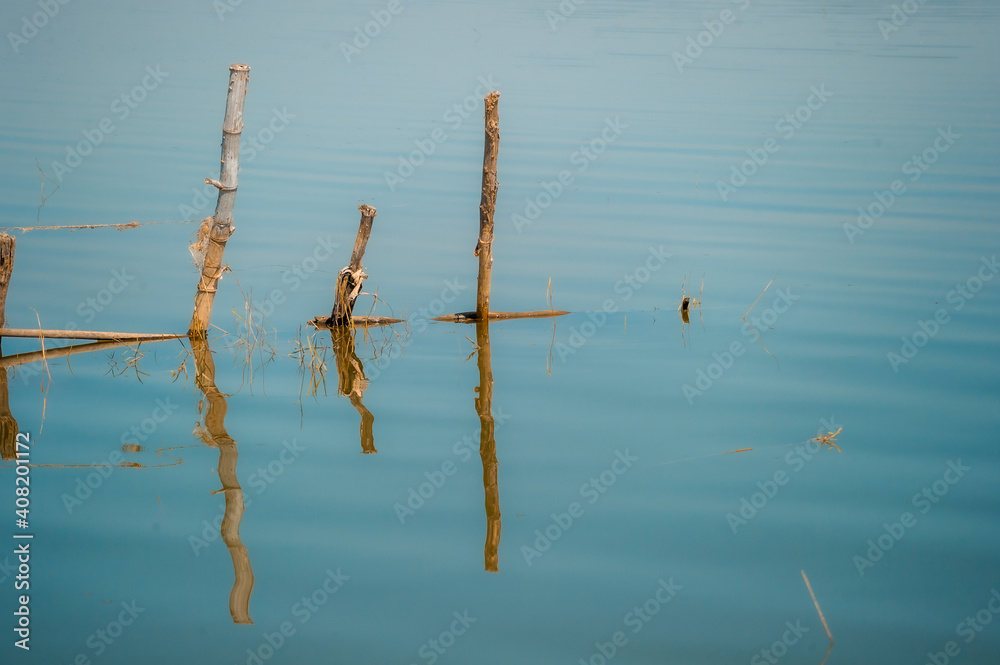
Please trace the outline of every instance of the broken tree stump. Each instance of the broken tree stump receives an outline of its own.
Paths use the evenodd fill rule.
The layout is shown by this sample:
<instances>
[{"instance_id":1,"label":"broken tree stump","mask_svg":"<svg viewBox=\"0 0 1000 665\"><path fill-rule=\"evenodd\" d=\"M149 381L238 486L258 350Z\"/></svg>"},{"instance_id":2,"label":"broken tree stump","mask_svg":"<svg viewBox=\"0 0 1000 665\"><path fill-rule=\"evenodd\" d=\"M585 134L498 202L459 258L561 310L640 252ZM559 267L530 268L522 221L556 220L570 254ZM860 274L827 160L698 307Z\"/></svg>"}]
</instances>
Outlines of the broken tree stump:
<instances>
[{"instance_id":1,"label":"broken tree stump","mask_svg":"<svg viewBox=\"0 0 1000 665\"><path fill-rule=\"evenodd\" d=\"M369 276L363 272L362 261L371 233L374 219L377 213L374 207L367 205L361 205L358 209L361 213L360 223L349 265L342 269L338 275L335 286L335 302L328 325L333 326L351 325L353 308L356 300L362 289L363 280Z\"/></svg>"},{"instance_id":2,"label":"broken tree stump","mask_svg":"<svg viewBox=\"0 0 1000 665\"><path fill-rule=\"evenodd\" d=\"M481 201L479 209L480 213L480 227L479 236L474 253L479 259L476 312L479 320L487 320L489 313L492 264L492 245L494 234L494 214L498 188L497 175L497 162L499 143L498 91L492 91L484 97L485 111L485 133Z\"/></svg>"},{"instance_id":3,"label":"broken tree stump","mask_svg":"<svg viewBox=\"0 0 1000 665\"><path fill-rule=\"evenodd\" d=\"M216 210L207 233L207 244L203 257L201 273L196 293L194 310L188 334L202 338L206 335L218 282L222 274L222 259L226 243L234 231L232 215L238 182L240 136L243 129L243 112L248 83L250 67L242 64L232 64L230 68L230 80L223 126L222 154L219 180L205 179L206 184L214 185L219 191Z\"/></svg>"}]
</instances>

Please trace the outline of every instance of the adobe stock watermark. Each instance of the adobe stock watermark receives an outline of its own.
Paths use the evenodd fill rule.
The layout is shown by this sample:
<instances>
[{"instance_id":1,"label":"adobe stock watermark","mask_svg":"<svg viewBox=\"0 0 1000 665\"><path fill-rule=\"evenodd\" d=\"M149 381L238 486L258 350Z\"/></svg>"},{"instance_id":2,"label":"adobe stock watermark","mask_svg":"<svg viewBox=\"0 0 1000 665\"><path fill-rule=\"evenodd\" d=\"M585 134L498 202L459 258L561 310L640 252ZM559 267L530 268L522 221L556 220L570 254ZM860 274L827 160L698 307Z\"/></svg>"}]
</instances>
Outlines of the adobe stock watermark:
<instances>
[{"instance_id":1,"label":"adobe stock watermark","mask_svg":"<svg viewBox=\"0 0 1000 665\"><path fill-rule=\"evenodd\" d=\"M576 12L580 5L585 4L586 0L563 0L556 6L555 10L546 10L545 17L552 32L556 32L558 24L563 23Z\"/></svg>"},{"instance_id":2,"label":"adobe stock watermark","mask_svg":"<svg viewBox=\"0 0 1000 665\"><path fill-rule=\"evenodd\" d=\"M734 535L756 517L778 493L782 487L788 485L794 475L803 469L805 465L815 457L824 444L817 439L825 432L832 432L839 428L832 417L828 419L821 419L817 437L801 445L797 445L784 456L784 464L790 471L780 468L775 470L771 477L755 484L758 490L740 498L738 509L727 513L725 518Z\"/></svg>"},{"instance_id":3,"label":"adobe stock watermark","mask_svg":"<svg viewBox=\"0 0 1000 665\"><path fill-rule=\"evenodd\" d=\"M860 576L864 577L867 569L874 567L906 534L908 530L916 526L919 520L913 512L905 511L900 516L897 522L883 524L883 533L867 541L868 549L862 554L854 555L852 560ZM941 477L912 496L911 504L921 515L925 515L949 493L950 488L964 478L971 468L962 464L960 458L954 461L949 460L946 468Z\"/></svg>"},{"instance_id":4,"label":"adobe stock watermark","mask_svg":"<svg viewBox=\"0 0 1000 665\"><path fill-rule=\"evenodd\" d=\"M95 493L114 472L116 468L121 467L126 458L121 450L113 450L105 460L93 464L96 468L85 476L77 478L75 491L71 494L63 492L61 499L69 516ZM150 437L179 409L178 405L171 403L170 397L162 399L156 398L154 407L148 416L121 433L120 442L123 447L136 446Z\"/></svg>"},{"instance_id":5,"label":"adobe stock watermark","mask_svg":"<svg viewBox=\"0 0 1000 665\"><path fill-rule=\"evenodd\" d=\"M995 588L991 588L989 597L982 608L973 615L968 616L955 627L956 636L964 639L964 644L968 645L989 625L1000 612L1000 592ZM961 653L962 648L957 641L947 641L940 652L928 651L926 665L947 665Z\"/></svg>"},{"instance_id":6,"label":"adobe stock watermark","mask_svg":"<svg viewBox=\"0 0 1000 665\"><path fill-rule=\"evenodd\" d=\"M567 342L558 341L552 349L557 355L562 363L581 348L607 323L608 314L619 311L619 302L626 302L650 280L653 274L659 271L673 255L664 251L662 244L659 248L649 247L647 259L631 272L626 274L614 284L613 291L621 297L617 299L608 298L604 300L600 309L585 312L589 320L577 326L570 326Z\"/></svg>"},{"instance_id":7,"label":"adobe stock watermark","mask_svg":"<svg viewBox=\"0 0 1000 665\"><path fill-rule=\"evenodd\" d=\"M38 0L37 5L40 11L22 17L20 30L16 33L12 31L7 33L7 37L15 54L19 54L22 46L26 45L43 29L58 15L62 7L69 4L70 0Z\"/></svg>"},{"instance_id":8,"label":"adobe stock watermark","mask_svg":"<svg viewBox=\"0 0 1000 665\"><path fill-rule=\"evenodd\" d=\"M235 334L237 338L248 339L250 320L260 321L272 315L287 302L288 295L295 292L333 256L333 250L340 248L340 244L334 241L331 233L316 237L312 251L302 257L300 261L281 271L281 286L265 290L263 298L254 298L252 293L248 294L251 319L237 319ZM238 347L232 344L229 348L235 352Z\"/></svg>"},{"instance_id":9,"label":"adobe stock watermark","mask_svg":"<svg viewBox=\"0 0 1000 665\"><path fill-rule=\"evenodd\" d=\"M79 303L75 309L76 314L83 319L83 323L88 324L94 321L98 314L102 312L111 305L116 296L124 292L129 285L135 278L135 274L130 274L127 265L112 271L106 287L99 290L93 295L86 298ZM78 330L80 325L74 320L65 323L64 330Z\"/></svg>"},{"instance_id":10,"label":"adobe stock watermark","mask_svg":"<svg viewBox=\"0 0 1000 665\"><path fill-rule=\"evenodd\" d=\"M522 213L513 213L510 218L516 230L520 235L525 227L534 222L574 181L577 175L581 174L607 150L609 146L617 141L628 125L622 122L618 115L613 119L607 118L599 135L581 145L569 157L570 164L575 167L576 176L570 169L561 170L551 181L542 181L541 190L534 197L525 197L525 205Z\"/></svg>"},{"instance_id":11,"label":"adobe stock watermark","mask_svg":"<svg viewBox=\"0 0 1000 665\"><path fill-rule=\"evenodd\" d=\"M951 315L946 308L938 308L928 320L918 320L917 329L901 338L901 344L898 352L891 351L887 353L887 360L895 373L899 373L900 366L908 364L951 320ZM946 294L946 301L952 305L951 312L960 312L965 306L987 283L991 281L1000 269L995 253L991 258L981 257L980 265L975 273Z\"/></svg>"},{"instance_id":12,"label":"adobe stock watermark","mask_svg":"<svg viewBox=\"0 0 1000 665\"><path fill-rule=\"evenodd\" d=\"M213 0L212 5L220 21L223 22L226 14L234 12L236 8L243 4L243 0Z\"/></svg>"},{"instance_id":13,"label":"adobe stock watermark","mask_svg":"<svg viewBox=\"0 0 1000 665\"><path fill-rule=\"evenodd\" d=\"M302 452L306 450L305 446L298 444L297 439L282 441L282 446L279 454L264 467L258 467L247 479L248 490L243 491L243 501L244 509L252 504L253 500L248 494L249 489L253 489L258 497L264 494L284 473L286 469L298 459ZM192 534L188 539L189 544L195 556L200 556L201 550L205 549L220 538L222 525L225 515L225 502L223 502L216 517L211 521L202 519L202 529L200 536Z\"/></svg>"},{"instance_id":14,"label":"adobe stock watermark","mask_svg":"<svg viewBox=\"0 0 1000 665\"><path fill-rule=\"evenodd\" d=\"M689 405L693 405L696 397L700 397L714 385L735 363L736 359L745 354L746 348L740 340L734 340L721 354L715 351L712 355L714 360L703 369L697 369L694 385L686 383L680 388ZM754 337L773 327L780 316L786 312L801 297L791 293L790 287L776 289L776 300L758 315L751 316L749 321L742 324L741 333L747 337Z\"/></svg>"},{"instance_id":15,"label":"adobe stock watermark","mask_svg":"<svg viewBox=\"0 0 1000 665\"><path fill-rule=\"evenodd\" d=\"M470 287L465 284L461 284L457 278L443 281L444 286L439 295L424 306L407 316L406 321L408 327L412 327L414 332L421 334L426 331L432 318L443 315L451 304L455 302L460 294ZM413 342L412 334L408 334L399 344L392 345L388 352L379 355L365 368L369 381L373 381L397 359L401 357L403 350L409 347Z\"/></svg>"},{"instance_id":16,"label":"adobe stock watermark","mask_svg":"<svg viewBox=\"0 0 1000 665\"><path fill-rule=\"evenodd\" d=\"M458 462L450 458L443 461L440 467L424 473L423 476L426 480L408 488L406 500L396 502L393 506L396 515L402 525L438 493L459 468L458 463L466 463L478 452L480 432L478 428L475 432L464 436L452 445L452 453ZM510 419L510 415L504 413L502 407L497 407L493 415L496 428L501 427Z\"/></svg>"},{"instance_id":17,"label":"adobe stock watermark","mask_svg":"<svg viewBox=\"0 0 1000 665\"><path fill-rule=\"evenodd\" d=\"M647 599L633 607L622 619L625 628L629 628L632 636L637 634L676 597L677 593L684 588L680 585L675 583L672 576L665 580L659 578L657 586ZM587 657L578 659L578 665L606 665L616 657L623 647L627 646L631 635L624 630L616 630L607 642L595 641L595 651Z\"/></svg>"},{"instance_id":18,"label":"adobe stock watermark","mask_svg":"<svg viewBox=\"0 0 1000 665\"><path fill-rule=\"evenodd\" d=\"M770 156L780 151L781 145L778 139L769 136L759 148L747 148L746 152L749 157L738 166L734 164L727 182L720 180L716 182L717 189L723 202L727 202L730 196L745 185L769 160ZM825 82L818 87L810 86L810 93L803 104L778 119L773 128L785 141L793 138L797 130L801 129L825 104L835 94L826 88Z\"/></svg>"},{"instance_id":19,"label":"adobe stock watermark","mask_svg":"<svg viewBox=\"0 0 1000 665\"><path fill-rule=\"evenodd\" d=\"M465 609L460 614L457 610L450 616L455 618L450 622L449 626L435 638L430 639L417 649L417 655L429 665L432 665L456 643L457 639L466 633L472 624L476 623L477 619L469 615L469 610Z\"/></svg>"},{"instance_id":20,"label":"adobe stock watermark","mask_svg":"<svg viewBox=\"0 0 1000 665\"><path fill-rule=\"evenodd\" d=\"M890 35L898 31L907 24L909 20L922 6L928 0L904 0L903 3L890 5L891 12L889 18L885 18L877 20L876 24L883 38L884 42L888 43Z\"/></svg>"},{"instance_id":21,"label":"adobe stock watermark","mask_svg":"<svg viewBox=\"0 0 1000 665\"><path fill-rule=\"evenodd\" d=\"M858 215L855 223L846 222L842 225L846 236L851 245L855 243L855 237L861 236L889 211L896 201L907 192L907 185L902 179L896 178L886 190L873 192L873 201L865 207L861 206L857 207ZM937 135L929 146L919 154L914 154L901 165L902 174L908 176L909 183L916 183L937 162L941 155L950 149L961 135L952 131L951 125L947 129L937 128Z\"/></svg>"},{"instance_id":22,"label":"adobe stock watermark","mask_svg":"<svg viewBox=\"0 0 1000 665\"><path fill-rule=\"evenodd\" d=\"M541 557L566 532L586 513L584 507L580 502L574 501L569 504L563 513L550 513L551 522L543 529L536 529L533 545L522 545L520 550L528 567L533 566L533 560ZM599 501L617 481L619 477L625 474L639 458L631 455L628 448L623 451L615 451L615 457L606 469L592 477L579 488L579 495L586 500L588 505L592 505Z\"/></svg>"},{"instance_id":23,"label":"adobe stock watermark","mask_svg":"<svg viewBox=\"0 0 1000 665\"><path fill-rule=\"evenodd\" d=\"M370 10L373 20L364 24L363 29L360 25L354 27L354 38L351 43L340 41L340 48L346 62L350 64L353 57L359 55L371 44L372 40L379 36L391 23L394 16L399 15L405 8L400 0L389 0L384 9Z\"/></svg>"},{"instance_id":24,"label":"adobe stock watermark","mask_svg":"<svg viewBox=\"0 0 1000 665\"><path fill-rule=\"evenodd\" d=\"M287 107L281 109L273 108L271 117L267 123L255 133L244 130L241 134L240 149L240 158L241 166L248 165L274 141L276 136L284 131L297 116L288 112ZM212 184L205 183L192 189L193 195L190 205L180 203L178 210L183 219L193 220L202 217L201 213L217 202L218 190ZM218 178L218 171L213 174L209 174L208 178Z\"/></svg>"},{"instance_id":25,"label":"adobe stock watermark","mask_svg":"<svg viewBox=\"0 0 1000 665\"><path fill-rule=\"evenodd\" d=\"M390 191L395 191L396 186L403 183L417 171L436 150L438 145L442 144L450 138L448 133L443 127L435 127L426 137L414 140L415 150L398 156L398 164L394 172L388 170L384 171L384 178ZM480 111L484 96L490 92L499 88L499 84L490 75L485 78L481 76L477 79L479 84L473 92L444 111L441 118L451 131L457 131L468 118L480 116L475 112Z\"/></svg>"},{"instance_id":26,"label":"adobe stock watermark","mask_svg":"<svg viewBox=\"0 0 1000 665\"><path fill-rule=\"evenodd\" d=\"M94 128L81 131L84 139L74 145L65 145L66 155L65 160L52 162L53 174L61 184L65 177L82 164L85 157L89 156L106 138L116 131L115 117L119 122L124 122L129 116L170 74L161 71L158 63L155 68L151 66L145 67L146 74L138 85L113 100L110 105L110 110L113 115L102 118Z\"/></svg>"},{"instance_id":27,"label":"adobe stock watermark","mask_svg":"<svg viewBox=\"0 0 1000 665\"><path fill-rule=\"evenodd\" d=\"M265 632L261 634L261 640L257 646L246 649L246 665L261 665L272 659L275 655L298 630L292 619L297 619L300 626L309 622L339 591L352 577L341 572L341 568L337 567L336 571L329 567L325 572L325 576L316 589L293 604L289 611L291 617L280 623L273 632Z\"/></svg>"},{"instance_id":28,"label":"adobe stock watermark","mask_svg":"<svg viewBox=\"0 0 1000 665\"><path fill-rule=\"evenodd\" d=\"M694 37L688 36L686 41L687 45L683 53L674 50L672 56L679 73L683 73L685 66L691 65L703 54L706 49L710 48L723 33L726 27L736 20L737 14L729 9L722 9L717 18L703 21L704 30L697 33ZM751 0L732 0L740 12L745 11L751 4Z\"/></svg>"},{"instance_id":29,"label":"adobe stock watermark","mask_svg":"<svg viewBox=\"0 0 1000 665\"><path fill-rule=\"evenodd\" d=\"M74 665L91 665L91 657L100 657L123 635L128 627L132 626L135 622L147 609L137 605L137 601L134 599L128 602L123 601L120 605L122 609L118 613L117 618L111 620L108 624L92 633L85 641L85 645L90 649L92 653L84 651L77 654L73 660Z\"/></svg>"},{"instance_id":30,"label":"adobe stock watermark","mask_svg":"<svg viewBox=\"0 0 1000 665\"><path fill-rule=\"evenodd\" d=\"M796 619L795 624L788 620L784 625L785 629L780 639L775 641L767 648L763 649L752 657L750 661L751 665L762 665L766 664L775 665L787 654L790 648L797 644L809 629L801 625L801 619Z\"/></svg>"}]
</instances>

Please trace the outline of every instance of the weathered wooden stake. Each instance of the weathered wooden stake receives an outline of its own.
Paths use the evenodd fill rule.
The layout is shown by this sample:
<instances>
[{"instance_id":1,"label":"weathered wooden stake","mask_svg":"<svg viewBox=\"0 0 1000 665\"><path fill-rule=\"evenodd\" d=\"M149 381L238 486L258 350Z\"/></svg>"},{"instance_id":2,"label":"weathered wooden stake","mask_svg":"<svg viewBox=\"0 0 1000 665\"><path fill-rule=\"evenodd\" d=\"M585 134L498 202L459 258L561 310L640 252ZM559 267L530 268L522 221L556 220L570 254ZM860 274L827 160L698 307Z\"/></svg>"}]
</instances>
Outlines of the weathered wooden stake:
<instances>
[{"instance_id":1,"label":"weathered wooden stake","mask_svg":"<svg viewBox=\"0 0 1000 665\"><path fill-rule=\"evenodd\" d=\"M361 213L359 228L349 265L341 270L337 277L335 288L335 302L329 322L330 326L351 325L354 304L362 289L362 281L369 276L363 272L362 261L366 246L371 234L374 218L377 213L374 207L367 205L362 205L358 208Z\"/></svg>"},{"instance_id":2,"label":"weathered wooden stake","mask_svg":"<svg viewBox=\"0 0 1000 665\"><path fill-rule=\"evenodd\" d=\"M217 205L208 234L208 245L204 256L201 275L197 289L194 310L189 330L190 335L201 337L206 335L217 285L222 273L222 259L226 243L234 231L232 216L238 181L239 144L243 125L243 112L248 83L250 67L242 64L232 64L230 68L230 80L223 129L222 154L219 180L206 179L205 183L214 185L219 191Z\"/></svg>"},{"instance_id":3,"label":"weathered wooden stake","mask_svg":"<svg viewBox=\"0 0 1000 665\"><path fill-rule=\"evenodd\" d=\"M6 324L5 313L5 305L10 278L12 273L16 241L14 238L3 231L0 235L0 329L5 328Z\"/></svg>"},{"instance_id":4,"label":"weathered wooden stake","mask_svg":"<svg viewBox=\"0 0 1000 665\"><path fill-rule=\"evenodd\" d=\"M10 410L6 367L0 367L0 459L5 461L14 459L16 455L16 438L18 427L16 420ZM16 241L13 237L5 233L0 233L0 328L5 327L5 303L13 265L14 254Z\"/></svg>"},{"instance_id":5,"label":"weathered wooden stake","mask_svg":"<svg viewBox=\"0 0 1000 665\"><path fill-rule=\"evenodd\" d=\"M479 264L476 311L477 319L481 321L489 320L490 289L492 266L492 245L494 230L494 213L498 187L497 178L497 159L499 143L499 126L498 109L499 91L492 91L484 98L485 110L485 133L479 238L473 255L479 256Z\"/></svg>"}]
</instances>

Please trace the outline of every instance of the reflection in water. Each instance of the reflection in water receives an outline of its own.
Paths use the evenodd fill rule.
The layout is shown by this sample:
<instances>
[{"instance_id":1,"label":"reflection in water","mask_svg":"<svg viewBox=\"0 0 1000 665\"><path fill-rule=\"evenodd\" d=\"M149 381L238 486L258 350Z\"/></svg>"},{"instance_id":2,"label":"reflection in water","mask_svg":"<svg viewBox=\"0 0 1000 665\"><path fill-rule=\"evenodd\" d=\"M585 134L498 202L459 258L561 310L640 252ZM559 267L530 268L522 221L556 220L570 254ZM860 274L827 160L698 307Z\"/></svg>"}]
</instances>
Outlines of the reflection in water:
<instances>
[{"instance_id":1,"label":"reflection in water","mask_svg":"<svg viewBox=\"0 0 1000 665\"><path fill-rule=\"evenodd\" d=\"M355 352L355 329L351 326L334 326L330 330L338 375L338 388L339 394L348 396L352 404L361 416L360 432L362 453L369 454L377 453L374 442L373 430L374 416L363 404L362 397L368 386L368 380L364 373L363 364Z\"/></svg>"},{"instance_id":2,"label":"reflection in water","mask_svg":"<svg viewBox=\"0 0 1000 665\"><path fill-rule=\"evenodd\" d=\"M0 459L7 461L15 459L16 438L18 425L9 408L8 375L6 367L0 367Z\"/></svg>"},{"instance_id":3,"label":"reflection in water","mask_svg":"<svg viewBox=\"0 0 1000 665\"><path fill-rule=\"evenodd\" d=\"M219 449L218 473L225 499L225 509L221 529L221 535L229 550L233 561L235 580L230 596L230 612L235 623L250 624L249 602L254 582L254 578L247 550L240 540L239 529L244 509L243 493L238 481L236 470L238 455L236 443L226 431L224 421L228 406L224 396L217 388L215 382L215 365L207 340L190 337L196 368L196 384L205 396L198 409L203 412L203 424L195 431L205 444Z\"/></svg>"},{"instance_id":4,"label":"reflection in water","mask_svg":"<svg viewBox=\"0 0 1000 665\"><path fill-rule=\"evenodd\" d=\"M486 538L484 548L485 570L489 572L498 572L498 553L501 531L501 516L500 511L495 433L495 422L492 413L493 381L488 321L477 321L476 326L478 353L478 364L480 380L475 401L476 408L481 424L480 450L483 467L483 480L487 523Z\"/></svg>"}]
</instances>

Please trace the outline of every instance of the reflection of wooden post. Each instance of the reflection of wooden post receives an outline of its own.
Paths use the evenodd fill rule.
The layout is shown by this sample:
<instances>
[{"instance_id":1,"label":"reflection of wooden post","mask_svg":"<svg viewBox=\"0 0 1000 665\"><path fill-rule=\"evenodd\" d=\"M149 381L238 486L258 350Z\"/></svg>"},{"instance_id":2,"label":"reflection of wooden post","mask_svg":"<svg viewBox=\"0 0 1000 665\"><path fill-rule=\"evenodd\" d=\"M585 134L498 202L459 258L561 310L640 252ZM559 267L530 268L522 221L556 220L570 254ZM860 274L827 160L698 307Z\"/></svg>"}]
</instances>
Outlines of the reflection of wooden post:
<instances>
[{"instance_id":1,"label":"reflection of wooden post","mask_svg":"<svg viewBox=\"0 0 1000 665\"><path fill-rule=\"evenodd\" d=\"M370 454L377 453L374 442L373 430L374 416L362 403L362 396L368 385L368 380L364 374L362 362L355 352L354 330L348 327L337 327L330 329L338 375L338 388L339 394L348 396L352 404L361 416L360 430L362 453Z\"/></svg>"},{"instance_id":2,"label":"reflection of wooden post","mask_svg":"<svg viewBox=\"0 0 1000 665\"><path fill-rule=\"evenodd\" d=\"M495 435L495 422L492 413L493 381L488 320L481 320L476 323L480 381L475 402L481 425L480 450L483 468L483 480L487 521L487 530L484 548L485 570L489 572L498 572L498 550L501 532L501 517L499 499L498 476Z\"/></svg>"},{"instance_id":3,"label":"reflection of wooden post","mask_svg":"<svg viewBox=\"0 0 1000 665\"><path fill-rule=\"evenodd\" d=\"M0 367L0 459L7 461L15 459L16 455L16 436L18 432L18 425L9 407L8 376L6 367Z\"/></svg>"},{"instance_id":4,"label":"reflection of wooden post","mask_svg":"<svg viewBox=\"0 0 1000 665\"><path fill-rule=\"evenodd\" d=\"M337 277L335 288L335 302L329 324L331 326L345 326L351 324L351 318L355 302L362 289L362 280L367 277L362 268L362 260L371 232L376 211L375 207L363 205L358 208L361 212L361 219L354 247L349 265L341 270Z\"/></svg>"},{"instance_id":5,"label":"reflection of wooden post","mask_svg":"<svg viewBox=\"0 0 1000 665\"><path fill-rule=\"evenodd\" d=\"M17 424L9 408L8 379L6 367L0 367L0 413L0 460L13 460L15 456L17 428ZM6 328L5 309L5 304L10 277L12 272L15 247L16 242L14 238L5 233L0 233L0 329Z\"/></svg>"},{"instance_id":6,"label":"reflection of wooden post","mask_svg":"<svg viewBox=\"0 0 1000 665\"><path fill-rule=\"evenodd\" d=\"M204 412L204 426L201 437L204 442L219 449L218 473L225 499L225 510L220 531L232 557L235 577L229 604L231 615L235 623L246 624L252 623L249 613L249 602L254 582L253 572L246 547L241 542L239 528L244 510L243 493L236 474L238 455L236 444L226 430L224 421L228 406L224 396L215 385L215 368L212 353L205 338L190 337L196 368L196 385L203 393L207 402L207 407Z\"/></svg>"},{"instance_id":7,"label":"reflection of wooden post","mask_svg":"<svg viewBox=\"0 0 1000 665\"><path fill-rule=\"evenodd\" d=\"M474 254L479 257L479 266L476 311L478 320L488 320L492 264L492 247L494 223L494 213L498 187L497 180L497 159L499 143L499 129L498 108L499 92L493 91L484 97L485 109L485 133L479 237Z\"/></svg>"},{"instance_id":8,"label":"reflection of wooden post","mask_svg":"<svg viewBox=\"0 0 1000 665\"><path fill-rule=\"evenodd\" d=\"M249 76L249 66L234 63L230 68L230 81L223 127L222 155L219 181L206 179L206 183L214 185L219 191L217 205L208 234L208 242L203 261L201 275L197 289L194 311L189 330L189 335L206 336L217 285L222 273L222 259L226 243L233 232L232 213L236 196L240 138L243 127L243 111Z\"/></svg>"}]
</instances>

